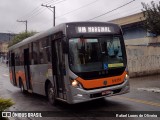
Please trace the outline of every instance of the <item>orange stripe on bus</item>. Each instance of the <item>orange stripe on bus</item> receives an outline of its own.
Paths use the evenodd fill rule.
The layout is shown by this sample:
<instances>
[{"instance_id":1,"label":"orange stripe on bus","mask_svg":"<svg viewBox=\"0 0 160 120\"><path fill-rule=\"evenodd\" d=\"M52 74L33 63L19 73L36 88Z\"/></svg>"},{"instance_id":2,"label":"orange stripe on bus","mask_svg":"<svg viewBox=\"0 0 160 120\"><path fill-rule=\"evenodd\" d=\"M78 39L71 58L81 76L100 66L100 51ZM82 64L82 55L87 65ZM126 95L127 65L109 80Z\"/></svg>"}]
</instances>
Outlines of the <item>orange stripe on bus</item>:
<instances>
[{"instance_id":1,"label":"orange stripe on bus","mask_svg":"<svg viewBox=\"0 0 160 120\"><path fill-rule=\"evenodd\" d=\"M126 72L123 73L123 74L119 76L109 77L97 79L89 80L85 80L79 77L76 79L77 81L81 83L83 87L87 89L98 88L108 86L110 86L123 83L124 81L124 77L125 79ZM105 86L104 82L107 81L107 83Z\"/></svg>"},{"instance_id":2,"label":"orange stripe on bus","mask_svg":"<svg viewBox=\"0 0 160 120\"><path fill-rule=\"evenodd\" d=\"M18 83L19 79L20 78L21 78L24 86L25 80L25 73L23 71L19 71L17 72L16 73L16 79Z\"/></svg>"}]
</instances>

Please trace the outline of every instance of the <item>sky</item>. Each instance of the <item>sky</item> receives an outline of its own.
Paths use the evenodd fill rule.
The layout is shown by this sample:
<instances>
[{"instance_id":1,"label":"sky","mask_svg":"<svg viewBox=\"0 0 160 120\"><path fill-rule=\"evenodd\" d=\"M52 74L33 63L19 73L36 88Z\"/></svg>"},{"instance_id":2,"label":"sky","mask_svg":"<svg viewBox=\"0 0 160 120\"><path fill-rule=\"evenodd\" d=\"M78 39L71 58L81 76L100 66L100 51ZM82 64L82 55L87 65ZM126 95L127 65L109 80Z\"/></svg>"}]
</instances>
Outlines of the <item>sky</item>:
<instances>
[{"instance_id":1,"label":"sky","mask_svg":"<svg viewBox=\"0 0 160 120\"><path fill-rule=\"evenodd\" d=\"M23 21L27 20L27 24L29 32L30 31L34 31L39 32L44 31L52 27L53 25L53 14L52 10L42 6L41 5L55 6L55 15L56 19L55 21L56 25L60 24L60 23L76 21L100 21L105 22L119 18L141 12L142 8L141 2L144 2L150 4L151 1L155 1L157 4L160 0L0 0L0 32L3 33L17 33L25 31L25 23L23 22L17 22L17 20ZM123 6L117 10L113 10L121 6ZM100 16L101 15L105 13L107 13L106 15ZM128 4L124 6L123 5L125 4ZM108 12L111 11L113 12ZM99 16L101 17L96 17Z\"/></svg>"}]
</instances>

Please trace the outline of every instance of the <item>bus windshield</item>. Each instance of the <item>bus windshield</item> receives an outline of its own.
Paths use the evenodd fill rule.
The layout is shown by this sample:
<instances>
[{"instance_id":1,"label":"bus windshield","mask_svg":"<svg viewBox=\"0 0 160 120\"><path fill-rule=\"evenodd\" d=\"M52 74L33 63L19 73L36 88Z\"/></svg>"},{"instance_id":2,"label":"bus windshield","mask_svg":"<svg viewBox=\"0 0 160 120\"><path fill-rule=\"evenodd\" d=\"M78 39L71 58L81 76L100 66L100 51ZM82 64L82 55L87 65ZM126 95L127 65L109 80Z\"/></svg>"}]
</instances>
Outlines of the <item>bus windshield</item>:
<instances>
[{"instance_id":1,"label":"bus windshield","mask_svg":"<svg viewBox=\"0 0 160 120\"><path fill-rule=\"evenodd\" d=\"M70 67L73 72L85 72L98 71L110 69L119 67L123 67L124 65L122 51L121 43L120 42L120 36L106 36L108 37L90 38L75 38L69 39L69 61Z\"/></svg>"}]
</instances>

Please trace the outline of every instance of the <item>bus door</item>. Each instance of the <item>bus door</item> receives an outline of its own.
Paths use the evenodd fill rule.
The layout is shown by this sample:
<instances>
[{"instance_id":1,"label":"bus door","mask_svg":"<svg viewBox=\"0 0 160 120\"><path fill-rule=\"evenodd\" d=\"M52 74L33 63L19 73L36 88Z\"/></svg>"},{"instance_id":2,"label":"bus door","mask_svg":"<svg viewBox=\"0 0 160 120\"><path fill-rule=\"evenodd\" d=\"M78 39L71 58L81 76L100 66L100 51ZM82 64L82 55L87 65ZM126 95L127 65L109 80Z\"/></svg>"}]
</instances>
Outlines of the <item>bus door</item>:
<instances>
[{"instance_id":1,"label":"bus door","mask_svg":"<svg viewBox=\"0 0 160 120\"><path fill-rule=\"evenodd\" d=\"M26 82L27 88L27 90L32 90L31 83L31 78L30 80L31 76L30 78L30 72L29 59L29 48L25 49L24 50L24 69Z\"/></svg>"},{"instance_id":2,"label":"bus door","mask_svg":"<svg viewBox=\"0 0 160 120\"><path fill-rule=\"evenodd\" d=\"M64 75L65 77L64 68L64 64L65 66L64 62L65 62L64 58L64 54L62 50L62 44L61 39L55 39L57 40L53 40L52 43L52 66L53 70L52 68L53 72L52 70L53 74L53 79L56 86L57 97L62 99L66 99L66 95L64 81Z\"/></svg>"},{"instance_id":3,"label":"bus door","mask_svg":"<svg viewBox=\"0 0 160 120\"><path fill-rule=\"evenodd\" d=\"M11 53L11 71L12 75L13 85L16 86L17 85L15 73L15 53Z\"/></svg>"}]
</instances>

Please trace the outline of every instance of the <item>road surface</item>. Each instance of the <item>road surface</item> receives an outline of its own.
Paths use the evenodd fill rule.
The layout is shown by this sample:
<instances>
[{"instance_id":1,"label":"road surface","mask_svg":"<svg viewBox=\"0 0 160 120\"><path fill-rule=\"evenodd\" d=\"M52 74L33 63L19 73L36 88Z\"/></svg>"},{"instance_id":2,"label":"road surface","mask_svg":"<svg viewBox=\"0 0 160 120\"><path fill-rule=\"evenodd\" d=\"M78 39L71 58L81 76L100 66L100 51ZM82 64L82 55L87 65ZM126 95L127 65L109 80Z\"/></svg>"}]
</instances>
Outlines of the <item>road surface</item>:
<instances>
[{"instance_id":1,"label":"road surface","mask_svg":"<svg viewBox=\"0 0 160 120\"><path fill-rule=\"evenodd\" d=\"M0 97L7 98L11 98L16 103L8 110L13 111L35 111L33 112L40 111L45 111L48 113L48 117L51 113L54 116L50 117L34 118L33 117L27 118L22 118L18 117L12 118L9 119L16 120L50 120L54 120L52 119L61 120L103 120L107 119L115 120L119 119L118 117L121 117L121 119L128 120L135 120L140 119L140 120L144 119L153 120L160 119L160 118L155 118L155 116L149 116L140 118L139 115L137 119L137 115L141 114L148 114L148 111L153 111L150 114L160 115L160 79L160 75L150 76L147 77L131 78L130 81L131 88L129 93L122 95L112 97L108 97L104 99L96 100L90 102L82 103L74 105L67 105L69 104L59 102L59 104L55 106L51 106L48 102L46 98L46 97L34 94L21 94L20 89L15 87L10 83L8 71L8 67L2 66L0 66ZM112 113L111 111L113 111L113 113L117 113L117 118L116 116L112 117ZM127 111L131 112L127 117L125 116ZM123 112L122 116L120 116L121 111ZM42 112L43 115L46 112ZM137 113L133 111L138 111Z\"/></svg>"}]
</instances>

